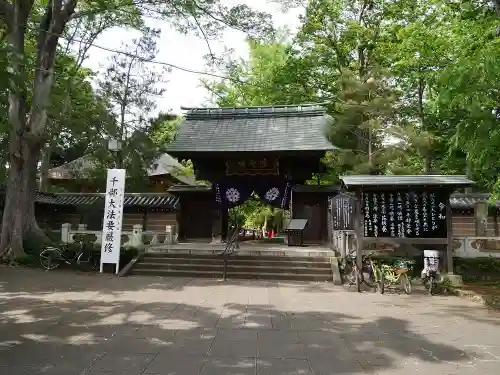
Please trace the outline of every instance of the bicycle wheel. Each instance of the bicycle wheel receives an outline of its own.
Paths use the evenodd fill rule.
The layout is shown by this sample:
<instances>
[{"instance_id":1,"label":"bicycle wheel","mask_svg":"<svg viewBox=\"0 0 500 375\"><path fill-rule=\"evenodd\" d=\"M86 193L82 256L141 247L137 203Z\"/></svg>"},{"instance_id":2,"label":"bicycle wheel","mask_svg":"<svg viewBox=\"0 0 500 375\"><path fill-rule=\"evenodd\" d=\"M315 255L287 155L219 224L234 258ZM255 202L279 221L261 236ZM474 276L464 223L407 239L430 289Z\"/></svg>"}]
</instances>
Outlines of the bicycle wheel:
<instances>
[{"instance_id":1,"label":"bicycle wheel","mask_svg":"<svg viewBox=\"0 0 500 375\"><path fill-rule=\"evenodd\" d=\"M434 290L435 280L434 276L430 276L428 279L428 284L427 286L429 296L434 294Z\"/></svg>"},{"instance_id":2,"label":"bicycle wheel","mask_svg":"<svg viewBox=\"0 0 500 375\"><path fill-rule=\"evenodd\" d=\"M353 264L347 264L344 270L344 277L347 282L348 282L349 286L355 285L356 283L356 279L357 275L356 268Z\"/></svg>"},{"instance_id":3,"label":"bicycle wheel","mask_svg":"<svg viewBox=\"0 0 500 375\"><path fill-rule=\"evenodd\" d=\"M401 284L405 293L407 294L411 294L412 289L411 286L411 282L406 272L400 276Z\"/></svg>"},{"instance_id":4,"label":"bicycle wheel","mask_svg":"<svg viewBox=\"0 0 500 375\"><path fill-rule=\"evenodd\" d=\"M358 267L356 266L354 266L355 274L355 278L356 288L357 292L361 292L361 284L363 280L361 279L362 275L359 271Z\"/></svg>"},{"instance_id":5,"label":"bicycle wheel","mask_svg":"<svg viewBox=\"0 0 500 375\"><path fill-rule=\"evenodd\" d=\"M59 249L50 247L51 248L47 248L40 253L39 257L41 265L47 270L51 270L57 268L60 264L62 257L61 253Z\"/></svg>"},{"instance_id":6,"label":"bicycle wheel","mask_svg":"<svg viewBox=\"0 0 500 375\"><path fill-rule=\"evenodd\" d=\"M370 265L370 268L364 267L361 272L361 281L365 283L367 286L371 288L376 287L377 281L376 283L377 277L375 274L376 271Z\"/></svg>"},{"instance_id":7,"label":"bicycle wheel","mask_svg":"<svg viewBox=\"0 0 500 375\"><path fill-rule=\"evenodd\" d=\"M376 271L376 275L377 287L378 291L380 294L384 294L385 290L385 286L384 277L382 270L377 267L375 271Z\"/></svg>"},{"instance_id":8,"label":"bicycle wheel","mask_svg":"<svg viewBox=\"0 0 500 375\"><path fill-rule=\"evenodd\" d=\"M93 254L89 252L83 252L81 253L80 253L77 259L77 264L81 265L82 264L88 264L88 265L92 270L96 269L99 264L97 257L93 256Z\"/></svg>"}]
</instances>

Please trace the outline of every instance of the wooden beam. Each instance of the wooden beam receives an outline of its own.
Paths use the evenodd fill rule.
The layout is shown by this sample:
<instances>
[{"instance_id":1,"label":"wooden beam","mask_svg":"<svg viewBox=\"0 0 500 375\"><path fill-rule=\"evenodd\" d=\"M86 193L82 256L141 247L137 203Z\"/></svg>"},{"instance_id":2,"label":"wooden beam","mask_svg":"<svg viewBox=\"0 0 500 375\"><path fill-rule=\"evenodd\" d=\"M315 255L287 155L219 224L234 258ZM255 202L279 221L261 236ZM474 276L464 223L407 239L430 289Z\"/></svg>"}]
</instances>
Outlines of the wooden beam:
<instances>
[{"instance_id":1,"label":"wooden beam","mask_svg":"<svg viewBox=\"0 0 500 375\"><path fill-rule=\"evenodd\" d=\"M358 191L356 195L354 214L354 225L356 237L356 262L359 270L362 271L362 256L364 240L364 233L363 220L362 207L361 192ZM359 291L359 281L358 284L358 293Z\"/></svg>"},{"instance_id":2,"label":"wooden beam","mask_svg":"<svg viewBox=\"0 0 500 375\"><path fill-rule=\"evenodd\" d=\"M450 199L446 199L446 226L447 230L446 261L446 266L448 274L454 274L453 259L453 244L452 221L452 213Z\"/></svg>"},{"instance_id":3,"label":"wooden beam","mask_svg":"<svg viewBox=\"0 0 500 375\"><path fill-rule=\"evenodd\" d=\"M447 238L411 238L393 237L395 238L387 237L364 237L364 244L376 243L399 244L423 244L436 245L440 244L442 245L447 244Z\"/></svg>"}]
</instances>

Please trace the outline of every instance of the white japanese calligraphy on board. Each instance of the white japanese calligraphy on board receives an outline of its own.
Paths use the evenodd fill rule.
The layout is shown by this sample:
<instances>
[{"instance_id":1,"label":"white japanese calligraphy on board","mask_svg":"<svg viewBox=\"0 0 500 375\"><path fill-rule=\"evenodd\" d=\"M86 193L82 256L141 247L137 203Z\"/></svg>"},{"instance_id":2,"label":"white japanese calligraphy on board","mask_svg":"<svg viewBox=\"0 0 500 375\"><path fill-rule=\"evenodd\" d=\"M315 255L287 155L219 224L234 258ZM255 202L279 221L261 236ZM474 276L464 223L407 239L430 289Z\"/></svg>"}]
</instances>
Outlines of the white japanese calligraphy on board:
<instances>
[{"instance_id":1,"label":"white japanese calligraphy on board","mask_svg":"<svg viewBox=\"0 0 500 375\"><path fill-rule=\"evenodd\" d=\"M126 174L124 169L108 169L107 174L107 179L103 225L101 248L101 273L102 271L102 265L108 263L116 264L116 270L118 271L119 260L120 256L121 234L123 211L123 204L125 188L125 176Z\"/></svg>"}]
</instances>

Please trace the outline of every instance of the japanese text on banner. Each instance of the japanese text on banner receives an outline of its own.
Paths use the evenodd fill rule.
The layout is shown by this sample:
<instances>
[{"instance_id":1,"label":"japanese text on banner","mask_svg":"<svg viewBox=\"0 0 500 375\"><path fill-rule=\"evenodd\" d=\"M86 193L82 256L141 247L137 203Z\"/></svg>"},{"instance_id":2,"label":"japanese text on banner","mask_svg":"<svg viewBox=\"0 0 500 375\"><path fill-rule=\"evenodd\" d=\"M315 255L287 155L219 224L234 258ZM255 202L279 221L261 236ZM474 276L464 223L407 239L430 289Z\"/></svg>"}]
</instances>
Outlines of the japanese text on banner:
<instances>
[{"instance_id":1,"label":"japanese text on banner","mask_svg":"<svg viewBox=\"0 0 500 375\"><path fill-rule=\"evenodd\" d=\"M123 211L123 204L125 188L125 170L121 169L109 169L107 175L107 181L103 222L102 242L101 253L101 263L111 263L118 264L120 254L122 221Z\"/></svg>"}]
</instances>

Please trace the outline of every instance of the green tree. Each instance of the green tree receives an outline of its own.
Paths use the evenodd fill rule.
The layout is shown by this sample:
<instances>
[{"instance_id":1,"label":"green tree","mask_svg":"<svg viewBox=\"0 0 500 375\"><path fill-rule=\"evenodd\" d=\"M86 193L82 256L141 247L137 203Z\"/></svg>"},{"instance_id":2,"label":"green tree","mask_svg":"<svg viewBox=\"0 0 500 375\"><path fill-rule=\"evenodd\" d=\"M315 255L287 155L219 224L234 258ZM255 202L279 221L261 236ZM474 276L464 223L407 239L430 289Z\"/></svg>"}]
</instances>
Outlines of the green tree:
<instances>
[{"instance_id":1,"label":"green tree","mask_svg":"<svg viewBox=\"0 0 500 375\"><path fill-rule=\"evenodd\" d=\"M111 64L99 81L99 90L101 94L112 106L115 116L118 120L118 128L115 137L123 142L125 148L119 151L117 157L117 164L118 168L125 167L132 175L141 174L145 175L154 158L158 156L159 150L145 133L148 125L147 119L144 114L149 113L156 108L155 98L163 94L164 88L159 87L158 83L162 81L167 69L153 70L147 63L153 61L157 53L156 40L159 36L159 30L147 30L141 37L133 40L132 44L123 48L128 54L116 54L111 57ZM130 168L131 165L135 165L140 168Z\"/></svg>"},{"instance_id":2,"label":"green tree","mask_svg":"<svg viewBox=\"0 0 500 375\"><path fill-rule=\"evenodd\" d=\"M277 73L285 67L288 57L287 50L288 46L285 41L286 34L267 41L262 41L252 38L247 39L250 54L249 59L232 60L228 58L220 63L218 67L228 79L216 81L202 80L202 84L210 94L210 102L219 106L250 106L286 103L286 97L284 87L276 85Z\"/></svg>"},{"instance_id":3,"label":"green tree","mask_svg":"<svg viewBox=\"0 0 500 375\"><path fill-rule=\"evenodd\" d=\"M37 168L42 149L50 136L50 123L46 121L54 80L54 69L60 39L70 23L84 17L94 17L98 14L120 12L135 7L142 12L149 11L148 5L165 14L173 26L182 29L205 27L209 30L222 30L225 25L254 33L270 28L270 16L254 11L245 6L226 7L215 1L200 1L196 3L160 3L146 0L138 5L131 0L98 1L76 0L46 0L38 2L31 0L17 0L11 3L6 0L0 0L0 20L9 48L6 58L8 77L9 108L8 175L5 208L4 206L0 247L0 253L4 257L14 257L23 254L23 238L25 233L35 233L42 236L35 219L34 208ZM33 36L33 53L26 42Z\"/></svg>"}]
</instances>

